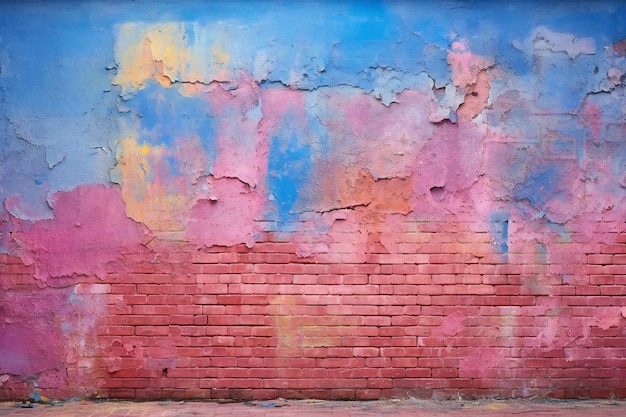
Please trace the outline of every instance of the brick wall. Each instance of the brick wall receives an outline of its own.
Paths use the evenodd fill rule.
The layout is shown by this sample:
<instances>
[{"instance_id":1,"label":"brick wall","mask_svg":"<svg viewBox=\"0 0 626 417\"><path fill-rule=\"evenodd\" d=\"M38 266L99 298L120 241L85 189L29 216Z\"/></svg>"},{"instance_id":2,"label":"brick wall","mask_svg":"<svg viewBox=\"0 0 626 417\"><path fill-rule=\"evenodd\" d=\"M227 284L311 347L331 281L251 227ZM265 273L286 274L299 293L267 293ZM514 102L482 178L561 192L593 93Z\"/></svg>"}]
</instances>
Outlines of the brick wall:
<instances>
[{"instance_id":1,"label":"brick wall","mask_svg":"<svg viewBox=\"0 0 626 417\"><path fill-rule=\"evenodd\" d=\"M0 399L18 399L38 394L50 397L177 398L375 398L409 395L440 398L466 396L626 397L626 304L626 3L606 1L510 2L499 8L488 2L445 1L284 1L174 2L165 0L73 1L0 2Z\"/></svg>"},{"instance_id":2,"label":"brick wall","mask_svg":"<svg viewBox=\"0 0 626 417\"><path fill-rule=\"evenodd\" d=\"M492 252L490 235L476 222L411 222L393 254L372 238L365 253L356 253L348 244L324 254L302 258L296 254L297 245L269 231L251 249L244 245L199 249L183 246L165 251L125 255L125 273L109 271L103 279L85 276L64 290L99 307L74 313L85 317L69 319L78 324L97 312L81 342L91 344L76 356L68 346L61 355L64 384L40 378L38 388L9 376L0 387L0 398L24 398L37 388L49 396L92 395L116 398L304 398L369 399L410 395L423 397L484 396L525 397L529 396L609 398L626 396L623 321L626 314L626 233L621 222L600 223L606 231L596 233L605 243L589 248L583 243L562 243L555 254L539 254L530 246L516 248L514 240L508 256ZM34 268L13 257L1 255L2 298L27 302L34 295L52 292L33 279ZM69 334L68 343L77 341Z\"/></svg>"}]
</instances>

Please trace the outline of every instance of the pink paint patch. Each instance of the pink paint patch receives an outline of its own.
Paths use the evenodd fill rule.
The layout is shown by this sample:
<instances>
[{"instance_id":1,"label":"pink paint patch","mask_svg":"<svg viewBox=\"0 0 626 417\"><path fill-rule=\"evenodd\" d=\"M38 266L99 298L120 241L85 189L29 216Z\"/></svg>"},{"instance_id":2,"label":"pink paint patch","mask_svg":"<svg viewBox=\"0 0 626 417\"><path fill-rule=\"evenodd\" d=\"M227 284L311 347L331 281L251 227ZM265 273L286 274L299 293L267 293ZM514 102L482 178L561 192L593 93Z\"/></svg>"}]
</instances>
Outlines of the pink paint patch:
<instances>
[{"instance_id":1,"label":"pink paint patch","mask_svg":"<svg viewBox=\"0 0 626 417\"><path fill-rule=\"evenodd\" d=\"M462 378L483 378L489 376L488 374L498 366L502 359L501 354L497 349L491 348L478 348L474 350L460 362L459 375Z\"/></svg>"},{"instance_id":2,"label":"pink paint patch","mask_svg":"<svg viewBox=\"0 0 626 417\"><path fill-rule=\"evenodd\" d=\"M32 227L15 233L15 240L21 243L21 256L34 262L37 267L37 277L44 280L48 277L59 277L77 274L104 276L107 263L116 260L122 252L138 250L145 234L141 226L130 219L126 215L119 188L108 188L102 185L84 185L68 192L59 192L52 195L50 204L55 214L54 219L35 222Z\"/></svg>"},{"instance_id":3,"label":"pink paint patch","mask_svg":"<svg viewBox=\"0 0 626 417\"><path fill-rule=\"evenodd\" d=\"M458 311L451 314L445 318L440 326L433 331L434 334L445 336L454 336L458 334L464 327L463 323L465 316L460 312Z\"/></svg>"},{"instance_id":4,"label":"pink paint patch","mask_svg":"<svg viewBox=\"0 0 626 417\"><path fill-rule=\"evenodd\" d=\"M589 128L591 132L591 136L594 142L599 143L601 140L601 128L603 124L601 111L597 105L590 104L584 103L581 114L582 121L586 123Z\"/></svg>"},{"instance_id":5,"label":"pink paint patch","mask_svg":"<svg viewBox=\"0 0 626 417\"><path fill-rule=\"evenodd\" d=\"M255 191L251 191L247 185L236 179L229 178L215 179L207 177L207 185L210 190L207 199L198 200L192 209L190 219L186 228L186 233L190 241L198 245L213 246L213 245L228 246L244 243L250 247L254 244L256 234L259 230L255 222L255 217L260 211L263 205L263 198Z\"/></svg>"},{"instance_id":6,"label":"pink paint patch","mask_svg":"<svg viewBox=\"0 0 626 417\"><path fill-rule=\"evenodd\" d=\"M254 187L260 180L260 170L256 162L257 156L257 133L261 114L259 106L260 102L258 85L254 81L244 78L238 82L237 89L228 91L220 87L215 88L208 97L213 113L219 121L219 127L217 137L217 157L211 173L217 178L226 177L235 177Z\"/></svg>"},{"instance_id":7,"label":"pink paint patch","mask_svg":"<svg viewBox=\"0 0 626 417\"><path fill-rule=\"evenodd\" d=\"M465 88L477 83L477 77L480 72L494 65L493 60L472 53L461 48L456 48L448 56L447 61L451 68L453 84L458 87Z\"/></svg>"},{"instance_id":8,"label":"pink paint patch","mask_svg":"<svg viewBox=\"0 0 626 417\"><path fill-rule=\"evenodd\" d=\"M604 330L607 330L612 327L619 327L622 319L623 309L619 307L606 307L602 308L598 308L598 311L595 315L591 320L591 324L600 328Z\"/></svg>"},{"instance_id":9,"label":"pink paint patch","mask_svg":"<svg viewBox=\"0 0 626 417\"><path fill-rule=\"evenodd\" d=\"M432 136L434 129L428 118L428 113L423 110L432 104L431 98L421 92L407 90L397 96L398 103L388 108L370 95L350 93L329 95L327 104L329 111L336 115L334 119L326 123L331 135L335 153L339 156L335 163L351 166L360 166L367 170L375 179L401 177L405 178L410 176L419 152Z\"/></svg>"}]
</instances>

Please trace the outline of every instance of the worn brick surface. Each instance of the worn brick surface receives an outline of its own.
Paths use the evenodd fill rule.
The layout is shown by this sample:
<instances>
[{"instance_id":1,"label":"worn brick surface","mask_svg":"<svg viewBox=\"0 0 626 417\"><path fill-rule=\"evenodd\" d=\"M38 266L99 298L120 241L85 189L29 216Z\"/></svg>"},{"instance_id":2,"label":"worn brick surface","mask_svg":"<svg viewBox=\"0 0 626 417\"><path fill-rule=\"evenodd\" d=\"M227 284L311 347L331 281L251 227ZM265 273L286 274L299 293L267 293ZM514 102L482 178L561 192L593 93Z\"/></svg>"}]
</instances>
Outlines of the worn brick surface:
<instances>
[{"instance_id":1,"label":"worn brick surface","mask_svg":"<svg viewBox=\"0 0 626 417\"><path fill-rule=\"evenodd\" d=\"M267 244L250 248L243 246L224 254L203 250L160 253L161 262L149 263L159 253L128 259L126 274L109 273L102 280L84 276L71 289L76 296L93 298L101 308L94 312L93 349L78 362L67 362L67 375L77 375L93 394L116 398L192 398L213 399L236 396L246 399L266 399L277 395L291 397L313 393L320 398L367 399L403 395L544 396L561 398L623 396L626 391L623 381L626 370L626 339L622 333L626 284L616 261L621 243L609 243L597 253L587 253L584 244L577 245L586 266L603 265L602 274L591 268L572 275L554 274L546 270L542 261L532 264L533 255L521 253L502 264L498 257L474 257L471 244L462 247L466 254L435 253L443 248L437 243L425 243L421 250L431 255L385 269L380 256L358 264L322 262L314 257L300 260L289 245ZM31 266L24 265L18 257L1 256L4 294L20 294L38 287ZM0 387L3 398L27 396L33 388L8 376ZM50 397L86 392L83 386L58 390L41 387ZM225 261L237 266L232 273Z\"/></svg>"}]
</instances>

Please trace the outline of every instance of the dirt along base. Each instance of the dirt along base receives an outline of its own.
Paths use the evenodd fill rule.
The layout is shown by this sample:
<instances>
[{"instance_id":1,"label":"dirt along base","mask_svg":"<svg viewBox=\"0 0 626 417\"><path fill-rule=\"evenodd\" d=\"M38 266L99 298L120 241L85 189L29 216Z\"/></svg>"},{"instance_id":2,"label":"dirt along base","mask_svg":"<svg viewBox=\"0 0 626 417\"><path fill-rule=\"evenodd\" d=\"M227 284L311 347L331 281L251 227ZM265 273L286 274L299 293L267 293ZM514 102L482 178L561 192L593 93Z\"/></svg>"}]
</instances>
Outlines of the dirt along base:
<instances>
[{"instance_id":1,"label":"dirt along base","mask_svg":"<svg viewBox=\"0 0 626 417\"><path fill-rule=\"evenodd\" d=\"M378 416L413 417L510 416L531 415L535 417L626 417L626 401L618 400L548 400L544 399L504 400L455 400L439 401L415 399L409 398L400 400L360 401L284 400L280 399L267 401L239 402L198 402L176 401L146 402L111 401L70 401L41 403L15 402L0 402L0 416L22 416L43 417L47 416L68 417L129 417L133 416L150 417L183 417L200 416L207 417L250 416L273 417L288 416L309 417L314 416L369 417Z\"/></svg>"}]
</instances>

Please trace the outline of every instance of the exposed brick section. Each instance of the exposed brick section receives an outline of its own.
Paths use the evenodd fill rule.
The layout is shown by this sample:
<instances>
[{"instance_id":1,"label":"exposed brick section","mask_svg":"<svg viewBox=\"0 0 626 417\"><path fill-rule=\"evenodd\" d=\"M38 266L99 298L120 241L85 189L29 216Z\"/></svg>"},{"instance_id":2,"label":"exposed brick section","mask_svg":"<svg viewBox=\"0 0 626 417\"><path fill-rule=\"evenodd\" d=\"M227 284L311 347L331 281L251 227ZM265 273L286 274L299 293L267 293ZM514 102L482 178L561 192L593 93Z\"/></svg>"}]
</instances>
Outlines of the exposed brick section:
<instances>
[{"instance_id":1,"label":"exposed brick section","mask_svg":"<svg viewBox=\"0 0 626 417\"><path fill-rule=\"evenodd\" d=\"M74 277L63 285L77 297L88 297L103 308L93 310L94 349L64 365L63 371L100 395L118 398L229 398L245 400L281 397L296 398L367 399L407 395L426 396L472 396L626 397L626 338L623 331L626 309L626 242L624 231L603 237L606 243L590 254L585 244L568 244L547 253L537 252L534 245L512 245L508 254L493 253L486 232L473 232L473 223L455 223L455 232L444 232L447 223L426 222L412 225L414 232L404 234L407 252L385 253L379 242L371 242L358 262L336 261L332 253L298 257L297 246L269 232L254 246L195 248L181 246L140 256L131 254L125 259L125 274L112 269L104 278ZM55 285L53 278L46 284L34 279L34 267L13 256L0 255L0 284L4 297L18 296ZM0 398L18 398L28 394L33 387L10 376L0 387ZM43 389L50 396L65 396L83 392L71 387ZM409 245L419 240L419 248Z\"/></svg>"}]
</instances>

